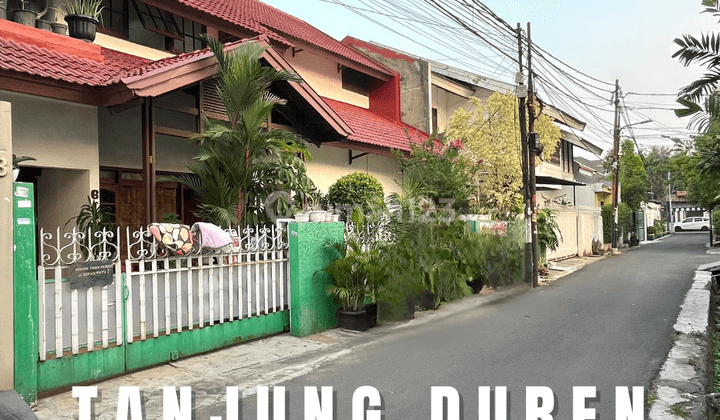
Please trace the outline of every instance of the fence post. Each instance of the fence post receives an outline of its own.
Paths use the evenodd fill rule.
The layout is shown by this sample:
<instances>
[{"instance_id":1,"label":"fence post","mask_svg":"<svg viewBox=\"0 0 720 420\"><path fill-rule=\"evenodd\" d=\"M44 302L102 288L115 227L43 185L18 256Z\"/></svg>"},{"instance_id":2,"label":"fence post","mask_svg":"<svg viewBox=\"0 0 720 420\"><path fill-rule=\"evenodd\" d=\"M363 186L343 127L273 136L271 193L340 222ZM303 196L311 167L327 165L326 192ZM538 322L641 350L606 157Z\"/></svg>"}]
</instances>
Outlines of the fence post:
<instances>
[{"instance_id":1,"label":"fence post","mask_svg":"<svg viewBox=\"0 0 720 420\"><path fill-rule=\"evenodd\" d=\"M34 195L33 184L27 183L15 183L13 192L14 198L14 242L15 246L13 267L14 287L14 328L15 332L14 345L15 364L14 369L14 388L28 404L37 399L38 378L37 371L39 338L38 333L38 292L36 258L36 240L34 206Z\"/></svg>"},{"instance_id":2,"label":"fence post","mask_svg":"<svg viewBox=\"0 0 720 420\"><path fill-rule=\"evenodd\" d=\"M291 297L290 310L290 329L292 335L300 337L306 336L332 328L337 325L336 315L337 307L334 303L332 296L327 295L326 288L330 281L330 277L321 270L329 263L324 249L329 243L342 242L344 237L344 223L304 223L290 222L289 227L289 253Z\"/></svg>"}]
</instances>

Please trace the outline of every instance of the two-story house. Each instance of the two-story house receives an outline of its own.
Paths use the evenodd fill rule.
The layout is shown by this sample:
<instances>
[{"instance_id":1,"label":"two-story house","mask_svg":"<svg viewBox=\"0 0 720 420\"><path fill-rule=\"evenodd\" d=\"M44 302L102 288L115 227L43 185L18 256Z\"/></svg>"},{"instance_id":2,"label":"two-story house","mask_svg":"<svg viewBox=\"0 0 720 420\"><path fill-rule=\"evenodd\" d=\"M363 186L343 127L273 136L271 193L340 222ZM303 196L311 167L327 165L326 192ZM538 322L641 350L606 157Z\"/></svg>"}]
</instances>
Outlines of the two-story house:
<instances>
[{"instance_id":1,"label":"two-story house","mask_svg":"<svg viewBox=\"0 0 720 420\"><path fill-rule=\"evenodd\" d=\"M269 127L293 130L312 143L313 161L308 164L308 174L322 191L343 174L364 170L378 177L388 193L394 191L400 173L390 149L408 150L408 132L415 137L425 135L401 121L398 73L332 38L303 21L257 1L205 0L105 0L101 27L94 44L0 19L0 100L12 105L13 153L35 157L36 161L26 162L19 179L35 183L38 206L38 225L46 230L64 226L91 195L113 210L117 224L124 228L160 220L165 213L175 213L186 223L193 222L194 201L190 191L174 183L162 182L162 175L187 172L195 151L195 145L187 139L202 129L204 118L223 118L223 110L212 81L217 70L200 34L206 33L229 44L252 40L269 47L263 57L264 64L298 73L303 83L276 83L271 89L289 102L272 115ZM66 0L50 0L50 6L62 6Z\"/></svg>"},{"instance_id":2,"label":"two-story house","mask_svg":"<svg viewBox=\"0 0 720 420\"><path fill-rule=\"evenodd\" d=\"M494 92L513 94L515 86L441 63L397 50L377 43L367 42L347 36L343 41L399 73L403 121L420 129L438 133L443 132L452 114L459 108L469 106L471 96L485 101ZM556 258L588 252L591 248L593 240L601 239L602 227L599 209L591 202L579 203L578 198L590 187L575 179L574 150L578 148L597 155L602 154L602 149L575 134L584 130L586 124L564 111L546 103L542 112L551 118L561 130L561 140L549 161L539 163L536 169L536 183L538 204L543 207L560 207L559 223L565 240L560 249L549 256ZM580 214L582 209L593 213L586 217Z\"/></svg>"}]
</instances>

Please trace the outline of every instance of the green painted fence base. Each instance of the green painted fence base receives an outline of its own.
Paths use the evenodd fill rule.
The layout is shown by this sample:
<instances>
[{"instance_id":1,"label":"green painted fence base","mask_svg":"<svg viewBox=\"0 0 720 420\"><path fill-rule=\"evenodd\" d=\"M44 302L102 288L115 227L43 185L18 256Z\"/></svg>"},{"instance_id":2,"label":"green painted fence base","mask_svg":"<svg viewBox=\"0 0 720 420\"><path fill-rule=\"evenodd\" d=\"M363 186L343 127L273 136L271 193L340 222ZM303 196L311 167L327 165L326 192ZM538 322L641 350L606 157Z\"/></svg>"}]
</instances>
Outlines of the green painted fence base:
<instances>
[{"instance_id":1,"label":"green painted fence base","mask_svg":"<svg viewBox=\"0 0 720 420\"><path fill-rule=\"evenodd\" d=\"M166 336L150 337L144 341L140 341L138 337L131 343L127 344L126 369L130 371L167 362L175 359L206 352L226 346L285 331L289 326L289 315L288 310L231 322L187 330Z\"/></svg>"},{"instance_id":2,"label":"green painted fence base","mask_svg":"<svg viewBox=\"0 0 720 420\"><path fill-rule=\"evenodd\" d=\"M14 341L14 388L26 403L36 401L38 389L37 365L39 341L38 334L38 290L36 260L36 240L34 208L31 203L34 198L33 183L14 183L13 190L14 199L13 214L13 238L15 246L13 257Z\"/></svg>"},{"instance_id":3,"label":"green painted fence base","mask_svg":"<svg viewBox=\"0 0 720 420\"><path fill-rule=\"evenodd\" d=\"M106 349L38 362L38 387L40 392L47 391L70 385L97 380L124 373L125 369L124 347L120 346Z\"/></svg>"},{"instance_id":4,"label":"green painted fence base","mask_svg":"<svg viewBox=\"0 0 720 420\"><path fill-rule=\"evenodd\" d=\"M332 296L327 296L326 289L331 280L329 276L321 270L330 262L324 249L328 244L343 241L344 235L344 223L293 223L289 224L290 239L289 252L291 295L291 313L290 326L292 335L302 337L324 331L337 326L336 312L338 307L334 304Z\"/></svg>"},{"instance_id":5,"label":"green painted fence base","mask_svg":"<svg viewBox=\"0 0 720 420\"><path fill-rule=\"evenodd\" d=\"M168 336L150 337L144 341L137 339L132 343L122 346L69 356L58 359L52 359L38 363L38 384L40 392L89 381L94 381L103 379L130 371L164 363L180 357L185 357L217 349L226 346L285 331L289 326L289 310L231 322L175 333Z\"/></svg>"}]
</instances>

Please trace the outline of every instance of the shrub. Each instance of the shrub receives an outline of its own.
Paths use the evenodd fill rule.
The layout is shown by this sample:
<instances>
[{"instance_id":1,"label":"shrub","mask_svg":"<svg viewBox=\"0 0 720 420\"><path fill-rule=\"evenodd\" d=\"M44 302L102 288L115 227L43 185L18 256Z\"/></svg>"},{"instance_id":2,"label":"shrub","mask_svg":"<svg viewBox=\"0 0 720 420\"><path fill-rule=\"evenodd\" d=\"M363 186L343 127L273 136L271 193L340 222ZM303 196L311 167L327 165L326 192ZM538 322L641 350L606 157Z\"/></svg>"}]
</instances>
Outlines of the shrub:
<instances>
[{"instance_id":1,"label":"shrub","mask_svg":"<svg viewBox=\"0 0 720 420\"><path fill-rule=\"evenodd\" d=\"M601 210L601 212L603 223L603 239L604 243L610 243L612 240L612 205L604 205Z\"/></svg>"},{"instance_id":2,"label":"shrub","mask_svg":"<svg viewBox=\"0 0 720 420\"><path fill-rule=\"evenodd\" d=\"M647 234L650 235L652 234L653 236L656 232L656 230L655 226L648 226L647 229Z\"/></svg>"},{"instance_id":3,"label":"shrub","mask_svg":"<svg viewBox=\"0 0 720 420\"><path fill-rule=\"evenodd\" d=\"M657 235L664 235L666 232L666 220L664 219L659 219L661 220L655 220L654 222L654 226Z\"/></svg>"},{"instance_id":4,"label":"shrub","mask_svg":"<svg viewBox=\"0 0 720 420\"><path fill-rule=\"evenodd\" d=\"M370 199L375 198L384 199L384 193L383 187L377 179L371 175L360 172L355 172L339 178L329 189L327 196L329 202L338 205L365 205Z\"/></svg>"}]
</instances>

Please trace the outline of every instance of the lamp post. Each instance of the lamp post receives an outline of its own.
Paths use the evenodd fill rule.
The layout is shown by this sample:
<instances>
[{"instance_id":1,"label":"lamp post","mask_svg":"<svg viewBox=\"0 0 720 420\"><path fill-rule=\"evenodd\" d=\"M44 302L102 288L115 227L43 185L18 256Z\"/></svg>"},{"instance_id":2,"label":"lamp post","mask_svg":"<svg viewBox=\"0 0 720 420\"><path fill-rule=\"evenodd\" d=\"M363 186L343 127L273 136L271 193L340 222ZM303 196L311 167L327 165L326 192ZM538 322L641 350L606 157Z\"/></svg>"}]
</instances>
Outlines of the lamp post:
<instances>
[{"instance_id":1,"label":"lamp post","mask_svg":"<svg viewBox=\"0 0 720 420\"><path fill-rule=\"evenodd\" d=\"M612 196L613 202L612 231L612 254L618 254L618 230L617 226L618 222L618 208L619 170L619 144L620 134L623 129L633 126L652 122L654 121L651 119L619 127L619 111L616 116L616 127L614 130L614 146L613 163L612 165L614 174L613 179L613 192ZM620 101L616 99L616 105Z\"/></svg>"}]
</instances>

